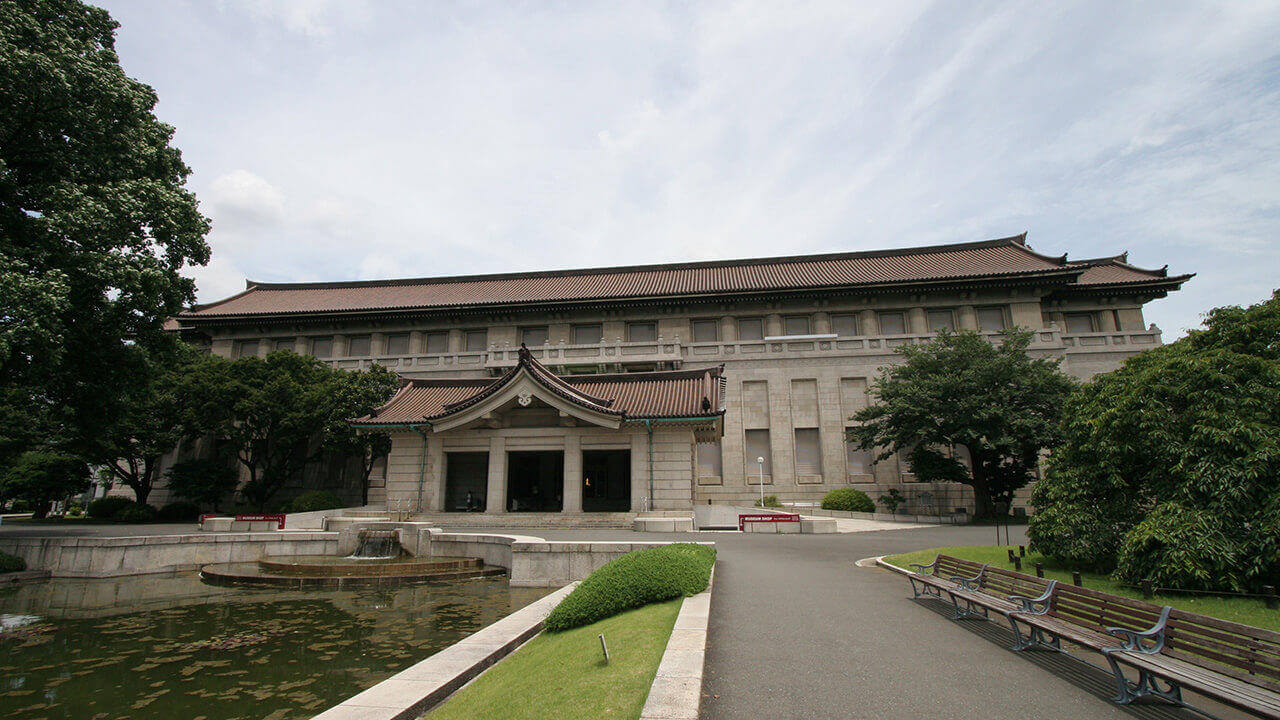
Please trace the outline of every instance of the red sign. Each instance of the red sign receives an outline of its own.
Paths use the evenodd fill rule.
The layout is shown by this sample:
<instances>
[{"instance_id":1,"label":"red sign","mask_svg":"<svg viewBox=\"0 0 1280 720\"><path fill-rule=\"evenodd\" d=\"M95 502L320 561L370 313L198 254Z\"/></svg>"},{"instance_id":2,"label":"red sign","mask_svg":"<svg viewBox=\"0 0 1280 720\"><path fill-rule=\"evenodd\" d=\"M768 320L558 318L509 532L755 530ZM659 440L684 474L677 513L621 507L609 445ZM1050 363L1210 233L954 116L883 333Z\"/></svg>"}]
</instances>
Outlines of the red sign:
<instances>
[{"instance_id":1,"label":"red sign","mask_svg":"<svg viewBox=\"0 0 1280 720\"><path fill-rule=\"evenodd\" d=\"M235 521L248 521L252 522L259 521L274 521L278 523L278 529L284 529L286 516L283 514L248 514L244 515L235 515Z\"/></svg>"},{"instance_id":2,"label":"red sign","mask_svg":"<svg viewBox=\"0 0 1280 720\"><path fill-rule=\"evenodd\" d=\"M217 517L217 515L213 513L208 514L202 514L199 516L198 523L201 525L203 525L207 519Z\"/></svg>"},{"instance_id":3,"label":"red sign","mask_svg":"<svg viewBox=\"0 0 1280 720\"><path fill-rule=\"evenodd\" d=\"M796 514L777 513L775 514L745 514L739 515L739 530L743 532L745 523L750 522L800 522L800 516Z\"/></svg>"}]
</instances>

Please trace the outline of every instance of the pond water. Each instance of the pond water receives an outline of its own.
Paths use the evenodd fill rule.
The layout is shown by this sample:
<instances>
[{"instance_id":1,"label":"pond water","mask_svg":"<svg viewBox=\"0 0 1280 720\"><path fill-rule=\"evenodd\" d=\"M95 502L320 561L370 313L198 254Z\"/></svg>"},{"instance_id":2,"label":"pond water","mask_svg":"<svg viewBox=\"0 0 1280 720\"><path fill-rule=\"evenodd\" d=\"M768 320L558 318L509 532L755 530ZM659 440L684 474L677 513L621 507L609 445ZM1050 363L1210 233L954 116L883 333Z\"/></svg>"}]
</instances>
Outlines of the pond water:
<instances>
[{"instance_id":1,"label":"pond water","mask_svg":"<svg viewBox=\"0 0 1280 720\"><path fill-rule=\"evenodd\" d=\"M480 578L392 589L292 591L208 586L191 575L93 580L54 580L0 590L0 718L102 720L163 718L285 720L308 718L545 595L546 589L510 588L505 577Z\"/></svg>"}]
</instances>

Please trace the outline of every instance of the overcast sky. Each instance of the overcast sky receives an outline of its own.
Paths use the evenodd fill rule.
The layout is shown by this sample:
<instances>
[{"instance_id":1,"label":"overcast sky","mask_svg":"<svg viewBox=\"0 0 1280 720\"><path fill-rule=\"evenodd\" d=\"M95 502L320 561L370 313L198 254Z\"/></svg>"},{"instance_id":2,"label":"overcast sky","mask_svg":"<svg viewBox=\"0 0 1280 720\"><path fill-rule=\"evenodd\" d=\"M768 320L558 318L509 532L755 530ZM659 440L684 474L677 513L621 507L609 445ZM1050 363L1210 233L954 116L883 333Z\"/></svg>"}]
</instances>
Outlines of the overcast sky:
<instances>
[{"instance_id":1,"label":"overcast sky","mask_svg":"<svg viewBox=\"0 0 1280 720\"><path fill-rule=\"evenodd\" d=\"M871 249L987 239L1027 232L1035 250L1081 258L1128 252L1135 265L1199 273L1181 292L1148 306L1148 318L1174 337L1212 306L1263 300L1280 279L1280 4L1247 2L1051 3L776 2L702 3L405 2L342 0L105 0L121 27L117 45L126 73L157 88L159 117L177 127L176 142L194 171L190 183L214 223L212 264L193 270L204 302L241 290L245 280L295 281L427 276Z\"/></svg>"}]
</instances>

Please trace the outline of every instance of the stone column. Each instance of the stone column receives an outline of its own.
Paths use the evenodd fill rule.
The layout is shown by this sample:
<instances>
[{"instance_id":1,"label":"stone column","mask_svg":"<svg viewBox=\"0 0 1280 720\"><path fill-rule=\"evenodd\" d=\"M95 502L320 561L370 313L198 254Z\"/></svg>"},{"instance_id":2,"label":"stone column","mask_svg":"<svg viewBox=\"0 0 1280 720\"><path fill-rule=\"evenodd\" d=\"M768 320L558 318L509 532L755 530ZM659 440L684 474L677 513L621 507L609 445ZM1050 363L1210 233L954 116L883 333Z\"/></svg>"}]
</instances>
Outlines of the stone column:
<instances>
[{"instance_id":1,"label":"stone column","mask_svg":"<svg viewBox=\"0 0 1280 720\"><path fill-rule=\"evenodd\" d=\"M505 448L505 437L495 436L490 439L488 466L488 478L486 508L485 513L490 514L500 514L506 512L507 489L507 456Z\"/></svg>"},{"instance_id":2,"label":"stone column","mask_svg":"<svg viewBox=\"0 0 1280 720\"><path fill-rule=\"evenodd\" d=\"M880 334L880 330L877 316L874 310L863 310L859 316L859 330L861 335L866 336L876 336Z\"/></svg>"},{"instance_id":3,"label":"stone column","mask_svg":"<svg viewBox=\"0 0 1280 720\"><path fill-rule=\"evenodd\" d=\"M442 439L438 437L428 437L428 463L431 485L429 507L433 512L440 512L445 510L446 486L446 470Z\"/></svg>"},{"instance_id":4,"label":"stone column","mask_svg":"<svg viewBox=\"0 0 1280 720\"><path fill-rule=\"evenodd\" d=\"M733 342L737 340L737 332L736 319L731 316L725 316L720 319L720 338L721 342Z\"/></svg>"},{"instance_id":5,"label":"stone column","mask_svg":"<svg viewBox=\"0 0 1280 720\"><path fill-rule=\"evenodd\" d=\"M375 332L371 333L370 342L370 356L375 357L386 355L386 333Z\"/></svg>"},{"instance_id":6,"label":"stone column","mask_svg":"<svg viewBox=\"0 0 1280 720\"><path fill-rule=\"evenodd\" d=\"M765 321L765 336L779 336L783 334L783 325L781 315L774 313L766 316Z\"/></svg>"},{"instance_id":7,"label":"stone column","mask_svg":"<svg viewBox=\"0 0 1280 720\"><path fill-rule=\"evenodd\" d=\"M334 334L332 341L332 353L330 357L334 359L347 357L348 341L346 335Z\"/></svg>"},{"instance_id":8,"label":"stone column","mask_svg":"<svg viewBox=\"0 0 1280 720\"><path fill-rule=\"evenodd\" d=\"M452 329L448 331L448 352L453 353L461 353L464 349L464 336L461 330L457 329Z\"/></svg>"},{"instance_id":9,"label":"stone column","mask_svg":"<svg viewBox=\"0 0 1280 720\"><path fill-rule=\"evenodd\" d=\"M828 334L832 332L830 315L825 312L817 312L813 317L814 325L812 329L815 334Z\"/></svg>"},{"instance_id":10,"label":"stone column","mask_svg":"<svg viewBox=\"0 0 1280 720\"><path fill-rule=\"evenodd\" d=\"M978 330L976 312L974 307L970 305L966 305L959 308L958 317L959 329L966 330Z\"/></svg>"},{"instance_id":11,"label":"stone column","mask_svg":"<svg viewBox=\"0 0 1280 720\"><path fill-rule=\"evenodd\" d=\"M583 480L582 467L582 456L579 435L571 433L565 436L564 441L562 512L567 513L582 513Z\"/></svg>"},{"instance_id":12,"label":"stone column","mask_svg":"<svg viewBox=\"0 0 1280 720\"><path fill-rule=\"evenodd\" d=\"M1112 310L1108 309L1104 309L1095 313L1099 321L1098 328L1100 332L1114 332L1118 329L1115 322L1115 316Z\"/></svg>"},{"instance_id":13,"label":"stone column","mask_svg":"<svg viewBox=\"0 0 1280 720\"><path fill-rule=\"evenodd\" d=\"M425 350L424 344L425 342L425 334L421 331L411 331L409 341L409 353L415 355L424 354Z\"/></svg>"},{"instance_id":14,"label":"stone column","mask_svg":"<svg viewBox=\"0 0 1280 720\"><path fill-rule=\"evenodd\" d=\"M926 334L928 330L925 311L923 307L912 307L908 313L908 332L912 334Z\"/></svg>"}]
</instances>

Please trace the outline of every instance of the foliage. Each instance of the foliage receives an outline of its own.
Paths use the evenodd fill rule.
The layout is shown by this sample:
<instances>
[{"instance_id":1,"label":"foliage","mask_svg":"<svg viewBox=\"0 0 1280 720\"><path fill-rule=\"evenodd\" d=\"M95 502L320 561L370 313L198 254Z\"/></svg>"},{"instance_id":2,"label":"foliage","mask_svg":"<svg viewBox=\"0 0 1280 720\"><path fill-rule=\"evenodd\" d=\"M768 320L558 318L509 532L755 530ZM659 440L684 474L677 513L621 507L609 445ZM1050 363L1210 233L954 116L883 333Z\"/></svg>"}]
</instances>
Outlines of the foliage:
<instances>
[{"instance_id":1,"label":"foliage","mask_svg":"<svg viewBox=\"0 0 1280 720\"><path fill-rule=\"evenodd\" d=\"M1071 396L1063 424L1064 440L1031 498L1037 510L1027 529L1034 547L1062 562L1107 573L1121 560L1120 577L1133 581L1148 579L1137 575L1158 572L1153 563L1162 558L1173 566L1159 571L1195 587L1256 589L1280 580L1280 488L1273 480L1280 475L1280 295L1249 308L1219 308L1207 314L1206 327L1168 345L1133 356L1118 371L1097 376ZM1152 560L1138 557L1141 552L1153 552Z\"/></svg>"},{"instance_id":2,"label":"foliage","mask_svg":"<svg viewBox=\"0 0 1280 720\"><path fill-rule=\"evenodd\" d=\"M312 357L278 350L263 358L247 357L231 360L212 356L199 363L185 377L180 390L187 404L187 428L227 440L240 464L247 470L248 479L240 491L248 503L263 509L281 488L300 476L308 462L317 459L330 449L350 447L352 431L348 421L370 413L393 395L398 383L396 375L377 365L369 371L348 371L332 368Z\"/></svg>"},{"instance_id":3,"label":"foliage","mask_svg":"<svg viewBox=\"0 0 1280 720\"><path fill-rule=\"evenodd\" d=\"M0 573L19 572L26 569L26 562L21 558L0 551Z\"/></svg>"},{"instance_id":4,"label":"foliage","mask_svg":"<svg viewBox=\"0 0 1280 720\"><path fill-rule=\"evenodd\" d=\"M764 496L763 502L759 499L755 500L754 507L782 507L782 504L779 500L778 496L773 494Z\"/></svg>"},{"instance_id":5,"label":"foliage","mask_svg":"<svg viewBox=\"0 0 1280 720\"><path fill-rule=\"evenodd\" d=\"M881 495L877 500L880 505L884 506L887 511L892 514L896 514L899 508L905 504L906 499L898 488L890 488L886 493Z\"/></svg>"},{"instance_id":6,"label":"foliage","mask_svg":"<svg viewBox=\"0 0 1280 720\"><path fill-rule=\"evenodd\" d=\"M552 633L588 624L646 604L692 595L706 590L716 555L714 547L684 543L680 543L634 551L609 562L591 574L553 609L543 626Z\"/></svg>"},{"instance_id":7,"label":"foliage","mask_svg":"<svg viewBox=\"0 0 1280 720\"><path fill-rule=\"evenodd\" d=\"M344 507L345 503L335 494L326 490L311 490L303 493L293 499L289 506L289 512L307 512L340 508Z\"/></svg>"},{"instance_id":8,"label":"foliage","mask_svg":"<svg viewBox=\"0 0 1280 720\"><path fill-rule=\"evenodd\" d=\"M1032 336L1030 331L1008 329L997 346L974 331L942 332L929 343L899 347L903 363L887 367L873 385L876 403L858 412L853 418L858 424L848 430L850 441L857 442L862 450L879 450L879 460L900 452L920 480L928 482L951 481L972 486L975 497L975 515L981 517L991 516L996 502L1011 503L1013 493L1033 479L1040 451L1058 444L1057 427L1063 405L1075 382L1059 369L1059 360L1034 358L1027 353ZM952 448L966 448L970 462L957 458Z\"/></svg>"},{"instance_id":9,"label":"foliage","mask_svg":"<svg viewBox=\"0 0 1280 720\"><path fill-rule=\"evenodd\" d=\"M166 473L169 489L174 495L202 506L207 506L216 511L224 498L235 490L239 480L236 468L227 461L215 458L198 458L174 463Z\"/></svg>"},{"instance_id":10,"label":"foliage","mask_svg":"<svg viewBox=\"0 0 1280 720\"><path fill-rule=\"evenodd\" d=\"M80 452L74 443L90 436L121 388L134 348L151 349L164 342L163 322L194 300L194 282L180 273L184 266L206 264L210 251L203 238L209 227L184 183L190 171L170 142L174 130L154 118L155 91L123 74L114 46L115 23L106 11L72 0L27 0L0 3L0 238L0 409L0 465L8 464L19 453L39 445Z\"/></svg>"},{"instance_id":11,"label":"foliage","mask_svg":"<svg viewBox=\"0 0 1280 720\"><path fill-rule=\"evenodd\" d=\"M866 493L852 488L838 488L828 492L821 500L821 508L828 510L875 513L875 505Z\"/></svg>"},{"instance_id":12,"label":"foliage","mask_svg":"<svg viewBox=\"0 0 1280 720\"><path fill-rule=\"evenodd\" d=\"M131 502L130 504L119 511L115 516L116 521L123 523L137 524L151 522L157 518L157 512L152 506L135 502Z\"/></svg>"},{"instance_id":13,"label":"foliage","mask_svg":"<svg viewBox=\"0 0 1280 720\"><path fill-rule=\"evenodd\" d=\"M111 496L96 499L89 503L87 513L89 517L97 519L114 519L126 508L135 504L133 500L118 496Z\"/></svg>"},{"instance_id":14,"label":"foliage","mask_svg":"<svg viewBox=\"0 0 1280 720\"><path fill-rule=\"evenodd\" d=\"M79 458L61 453L45 451L27 451L19 456L0 478L0 499L20 499L28 501L33 509L33 518L42 518L46 516L53 502L84 491L89 487L89 471L87 465Z\"/></svg>"},{"instance_id":15,"label":"foliage","mask_svg":"<svg viewBox=\"0 0 1280 720\"><path fill-rule=\"evenodd\" d=\"M200 514L200 507L193 502L185 501L175 501L161 507L157 513L157 519L164 522L183 522L196 520Z\"/></svg>"}]
</instances>

